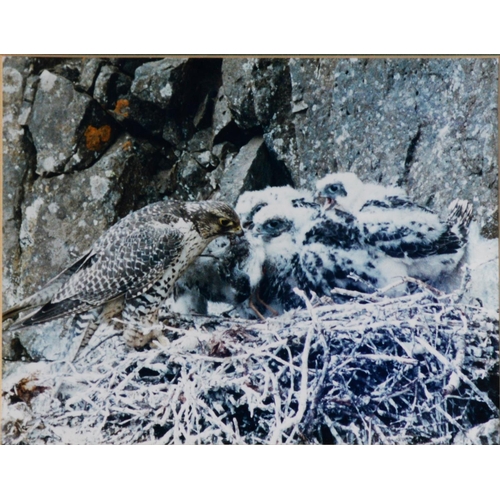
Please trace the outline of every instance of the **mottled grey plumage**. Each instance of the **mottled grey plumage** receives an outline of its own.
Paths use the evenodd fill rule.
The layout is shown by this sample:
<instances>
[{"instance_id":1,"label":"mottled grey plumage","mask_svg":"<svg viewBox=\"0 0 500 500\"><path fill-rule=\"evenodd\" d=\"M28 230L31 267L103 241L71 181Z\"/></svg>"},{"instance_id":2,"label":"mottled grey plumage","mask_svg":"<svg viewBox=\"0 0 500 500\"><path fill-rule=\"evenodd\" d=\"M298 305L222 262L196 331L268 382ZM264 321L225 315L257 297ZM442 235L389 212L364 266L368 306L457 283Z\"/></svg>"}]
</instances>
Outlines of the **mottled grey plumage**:
<instances>
[{"instance_id":1,"label":"mottled grey plumage","mask_svg":"<svg viewBox=\"0 0 500 500\"><path fill-rule=\"evenodd\" d=\"M12 329L35 325L70 315L81 315L81 321L76 320L79 328L88 331L97 311L97 320L110 317L123 309L123 317L126 323L157 310L162 300L168 296L175 282L188 266L216 236L241 233L240 221L234 210L225 203L214 201L194 202L162 201L150 205L127 216L104 233L86 254L50 282L41 290L3 314L3 320L23 310L41 306L41 308L20 319L12 325ZM143 339L135 342L132 337L127 339L132 345L144 345ZM83 337L89 341L92 333L82 332ZM82 314L93 310L93 315Z\"/></svg>"}]
</instances>

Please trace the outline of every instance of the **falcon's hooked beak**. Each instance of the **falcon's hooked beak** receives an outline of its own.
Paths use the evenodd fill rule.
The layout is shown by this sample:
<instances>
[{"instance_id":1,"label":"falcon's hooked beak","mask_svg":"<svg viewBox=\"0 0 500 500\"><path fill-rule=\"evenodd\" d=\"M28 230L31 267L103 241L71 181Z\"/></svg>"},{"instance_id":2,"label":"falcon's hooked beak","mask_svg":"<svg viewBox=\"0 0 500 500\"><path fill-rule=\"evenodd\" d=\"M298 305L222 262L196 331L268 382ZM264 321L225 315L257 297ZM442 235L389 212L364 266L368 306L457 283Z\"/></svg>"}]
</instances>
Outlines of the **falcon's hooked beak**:
<instances>
[{"instance_id":1,"label":"falcon's hooked beak","mask_svg":"<svg viewBox=\"0 0 500 500\"><path fill-rule=\"evenodd\" d=\"M227 235L231 243L235 242L236 240L241 238L244 237L244 232L241 226L242 225L237 225L230 231L228 235Z\"/></svg>"}]
</instances>

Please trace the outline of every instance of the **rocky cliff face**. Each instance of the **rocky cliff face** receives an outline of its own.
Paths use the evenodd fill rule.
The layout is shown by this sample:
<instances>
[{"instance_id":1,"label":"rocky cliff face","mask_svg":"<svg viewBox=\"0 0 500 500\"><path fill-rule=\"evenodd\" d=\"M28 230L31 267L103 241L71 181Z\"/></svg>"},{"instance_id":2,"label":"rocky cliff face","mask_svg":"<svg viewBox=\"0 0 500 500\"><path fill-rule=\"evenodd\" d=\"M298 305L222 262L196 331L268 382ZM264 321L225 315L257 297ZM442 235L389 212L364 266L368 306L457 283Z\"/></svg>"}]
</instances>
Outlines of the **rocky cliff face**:
<instances>
[{"instance_id":1,"label":"rocky cliff face","mask_svg":"<svg viewBox=\"0 0 500 500\"><path fill-rule=\"evenodd\" d=\"M365 180L403 185L417 201L444 214L450 201L458 196L473 201L480 234L488 239L498 237L498 60L490 58L429 59L237 58L162 58L38 58L8 57L3 60L3 237L3 293L4 309L34 290L86 249L104 230L131 211L168 196L186 200L216 198L234 203L241 191L285 184L309 188L325 173L352 170Z\"/></svg>"}]
</instances>

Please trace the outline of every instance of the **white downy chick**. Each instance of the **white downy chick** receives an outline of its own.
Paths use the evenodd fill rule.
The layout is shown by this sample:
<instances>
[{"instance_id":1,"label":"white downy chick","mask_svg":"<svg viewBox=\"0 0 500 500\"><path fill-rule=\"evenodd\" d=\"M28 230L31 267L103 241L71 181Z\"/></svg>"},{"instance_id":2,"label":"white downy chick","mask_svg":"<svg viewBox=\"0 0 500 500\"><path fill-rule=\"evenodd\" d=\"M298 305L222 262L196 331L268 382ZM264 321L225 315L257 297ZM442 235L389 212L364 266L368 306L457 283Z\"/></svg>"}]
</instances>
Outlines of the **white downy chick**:
<instances>
[{"instance_id":1,"label":"white downy chick","mask_svg":"<svg viewBox=\"0 0 500 500\"><path fill-rule=\"evenodd\" d=\"M264 207L270 205L277 205L293 203L294 205L307 204L313 203L313 197L310 192L302 190L298 190L289 186L280 186L276 187L270 187L257 191L247 191L240 195L236 205L235 210L239 215L243 228L248 228L252 224L255 214Z\"/></svg>"}]
</instances>

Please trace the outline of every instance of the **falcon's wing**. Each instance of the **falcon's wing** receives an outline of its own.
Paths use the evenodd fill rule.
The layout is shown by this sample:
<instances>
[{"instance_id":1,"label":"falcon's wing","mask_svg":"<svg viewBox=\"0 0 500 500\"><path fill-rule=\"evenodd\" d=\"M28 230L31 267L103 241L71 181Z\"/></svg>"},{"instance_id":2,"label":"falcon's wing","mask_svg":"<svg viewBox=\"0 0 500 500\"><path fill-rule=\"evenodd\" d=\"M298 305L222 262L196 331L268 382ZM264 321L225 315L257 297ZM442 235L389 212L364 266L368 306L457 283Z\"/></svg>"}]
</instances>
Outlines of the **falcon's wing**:
<instances>
[{"instance_id":1,"label":"falcon's wing","mask_svg":"<svg viewBox=\"0 0 500 500\"><path fill-rule=\"evenodd\" d=\"M126 294L128 299L143 293L162 277L166 269L180 254L184 237L181 231L171 228L164 224L153 222L144 225L126 236L123 240L114 242L107 247L105 251L89 260L87 265L71 277L49 303L28 318L21 320L21 327L44 322L70 314L88 310Z\"/></svg>"},{"instance_id":2,"label":"falcon's wing","mask_svg":"<svg viewBox=\"0 0 500 500\"><path fill-rule=\"evenodd\" d=\"M366 240L368 244L376 246L388 255L395 258L402 258L406 257L414 259L437 255L452 255L458 253L466 245L469 226L473 215L473 206L469 201L456 199L449 206L449 214L446 222L441 222L436 214L429 210L417 205L407 205L417 209L406 212L393 212L392 222L388 220L384 223L370 223L369 219L365 220Z\"/></svg>"},{"instance_id":3,"label":"falcon's wing","mask_svg":"<svg viewBox=\"0 0 500 500\"><path fill-rule=\"evenodd\" d=\"M396 258L401 258L408 257L413 259L418 258L422 258L434 255L443 255L456 253L462 248L464 244L463 240L452 231L448 229L435 240L431 241L420 240L408 241L401 240L398 245L391 246L387 245L381 245L380 249L389 256Z\"/></svg>"},{"instance_id":4,"label":"falcon's wing","mask_svg":"<svg viewBox=\"0 0 500 500\"><path fill-rule=\"evenodd\" d=\"M327 246L346 249L355 248L360 248L361 236L359 229L354 225L347 223L339 218L339 223L329 218L326 218L315 224L306 234L302 245L307 245L315 243L320 243Z\"/></svg>"},{"instance_id":5,"label":"falcon's wing","mask_svg":"<svg viewBox=\"0 0 500 500\"><path fill-rule=\"evenodd\" d=\"M401 196L387 196L382 199L375 199L369 200L364 204L360 210L360 212L369 210L373 208L386 209L392 210L393 209L410 209L416 211L421 211L429 213L434 213L426 207L417 204L405 197Z\"/></svg>"}]
</instances>

